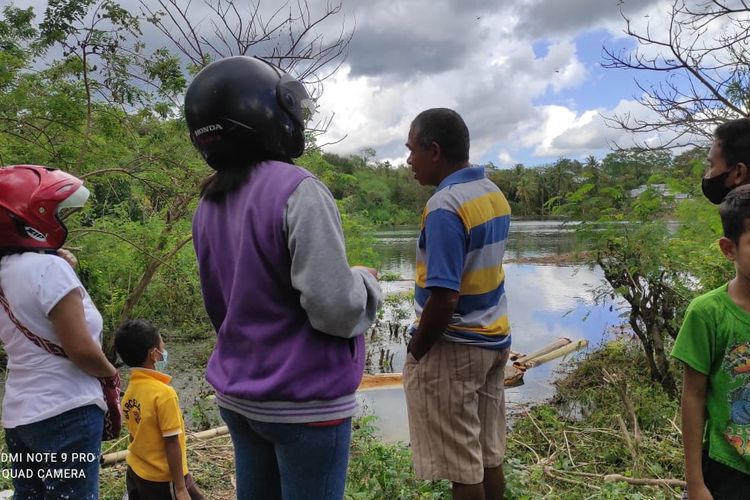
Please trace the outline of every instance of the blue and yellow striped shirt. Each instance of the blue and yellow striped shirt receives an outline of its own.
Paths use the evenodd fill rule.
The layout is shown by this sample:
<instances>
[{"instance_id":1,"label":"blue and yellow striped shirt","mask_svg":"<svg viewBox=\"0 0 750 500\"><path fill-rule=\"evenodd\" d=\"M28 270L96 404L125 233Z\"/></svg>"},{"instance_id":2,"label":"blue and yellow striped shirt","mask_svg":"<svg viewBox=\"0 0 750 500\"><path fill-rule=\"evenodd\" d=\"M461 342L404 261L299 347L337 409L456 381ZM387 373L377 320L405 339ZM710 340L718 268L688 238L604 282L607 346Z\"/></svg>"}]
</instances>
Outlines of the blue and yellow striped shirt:
<instances>
[{"instance_id":1,"label":"blue and yellow striped shirt","mask_svg":"<svg viewBox=\"0 0 750 500\"><path fill-rule=\"evenodd\" d=\"M483 167L467 167L451 174L442 181L424 209L421 220L417 252L415 287L415 309L418 322L432 286L459 291L459 301L449 325L443 335L444 340L472 344L485 348L500 350L510 346L510 332L505 291L505 278L502 262L510 226L510 207L505 197L495 184L487 178Z\"/></svg>"}]
</instances>

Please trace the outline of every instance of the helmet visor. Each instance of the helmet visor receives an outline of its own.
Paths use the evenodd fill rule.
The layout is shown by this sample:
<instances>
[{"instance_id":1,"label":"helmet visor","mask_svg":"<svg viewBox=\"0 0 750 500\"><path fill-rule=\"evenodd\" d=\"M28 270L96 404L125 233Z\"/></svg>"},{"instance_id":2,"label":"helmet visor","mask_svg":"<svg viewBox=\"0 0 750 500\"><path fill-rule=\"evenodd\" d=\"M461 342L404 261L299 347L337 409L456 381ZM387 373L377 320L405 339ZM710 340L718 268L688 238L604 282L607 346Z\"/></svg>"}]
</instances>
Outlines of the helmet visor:
<instances>
[{"instance_id":1,"label":"helmet visor","mask_svg":"<svg viewBox=\"0 0 750 500\"><path fill-rule=\"evenodd\" d=\"M59 219L64 220L77 211L81 209L91 194L88 189L82 185L72 194L58 205L57 210L57 215Z\"/></svg>"},{"instance_id":2,"label":"helmet visor","mask_svg":"<svg viewBox=\"0 0 750 500\"><path fill-rule=\"evenodd\" d=\"M277 87L280 97L280 103L284 109L303 125L312 117L316 110L316 105L303 84L284 72Z\"/></svg>"}]
</instances>

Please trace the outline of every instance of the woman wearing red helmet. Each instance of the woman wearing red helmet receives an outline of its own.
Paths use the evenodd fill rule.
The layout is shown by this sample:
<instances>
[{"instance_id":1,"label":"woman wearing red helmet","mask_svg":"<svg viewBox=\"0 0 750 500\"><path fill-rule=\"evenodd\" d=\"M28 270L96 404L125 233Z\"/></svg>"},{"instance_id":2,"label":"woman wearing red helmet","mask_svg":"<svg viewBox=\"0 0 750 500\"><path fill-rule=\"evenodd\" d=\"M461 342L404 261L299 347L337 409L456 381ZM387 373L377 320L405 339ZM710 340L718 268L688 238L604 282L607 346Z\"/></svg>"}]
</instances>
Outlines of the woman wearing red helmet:
<instances>
[{"instance_id":1,"label":"woman wearing red helmet","mask_svg":"<svg viewBox=\"0 0 750 500\"><path fill-rule=\"evenodd\" d=\"M102 318L73 269L72 260L61 248L68 234L61 217L65 211L80 208L89 195L81 180L61 171L38 166L18 165L0 168L0 293L0 337L8 356L8 371L2 407L2 421L13 466L11 471L16 499L98 498L99 455L106 407L98 377L112 377L118 372L106 358L100 346ZM53 353L54 345L62 347L65 356Z\"/></svg>"}]
</instances>

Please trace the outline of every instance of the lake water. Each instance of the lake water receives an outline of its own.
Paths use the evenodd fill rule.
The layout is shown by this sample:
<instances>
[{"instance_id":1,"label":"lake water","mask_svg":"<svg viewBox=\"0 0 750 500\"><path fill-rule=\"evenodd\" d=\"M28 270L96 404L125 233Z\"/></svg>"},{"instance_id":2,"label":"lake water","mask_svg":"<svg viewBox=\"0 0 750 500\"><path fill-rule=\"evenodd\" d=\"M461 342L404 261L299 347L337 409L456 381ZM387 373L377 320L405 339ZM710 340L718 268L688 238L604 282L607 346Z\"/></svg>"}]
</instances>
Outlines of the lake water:
<instances>
[{"instance_id":1,"label":"lake water","mask_svg":"<svg viewBox=\"0 0 750 500\"><path fill-rule=\"evenodd\" d=\"M574 340L586 338L591 346L599 345L608 333L618 329L623 322L621 316L625 307L622 301L597 303L594 289L604 286L607 291L601 269L584 266L563 266L505 263L506 282L513 351L529 354L562 336ZM574 227L568 227L554 221L512 221L505 260L556 255L574 250ZM383 283L384 291L389 294L413 290L415 248L418 228L400 228L378 232L375 248L382 257L381 272L398 273L404 280ZM405 360L405 342L403 337L389 339L388 322L409 325L414 317L411 304L405 302L387 308L379 330L369 338L370 360L368 372L401 371ZM385 441L408 441L408 429L403 391L398 388L363 392L360 397L363 408L378 417L379 434ZM561 360L556 360L529 370L524 377L524 385L505 391L509 412L517 411L526 405L544 400L553 395L552 379ZM385 358L392 355L392 365L380 366L381 350Z\"/></svg>"}]
</instances>

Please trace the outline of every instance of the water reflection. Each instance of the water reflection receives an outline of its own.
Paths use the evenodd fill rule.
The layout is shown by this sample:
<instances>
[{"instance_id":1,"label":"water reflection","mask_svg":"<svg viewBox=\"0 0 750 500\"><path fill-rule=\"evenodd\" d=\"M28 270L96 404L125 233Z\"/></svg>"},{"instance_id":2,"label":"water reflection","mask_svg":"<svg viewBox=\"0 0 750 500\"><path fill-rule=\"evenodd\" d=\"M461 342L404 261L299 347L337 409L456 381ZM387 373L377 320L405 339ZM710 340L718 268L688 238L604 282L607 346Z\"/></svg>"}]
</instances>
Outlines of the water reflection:
<instances>
[{"instance_id":1,"label":"water reflection","mask_svg":"<svg viewBox=\"0 0 750 500\"><path fill-rule=\"evenodd\" d=\"M603 283L603 274L600 269L593 269L586 266L559 266L520 264L505 264L506 284L514 351L530 353L560 337L575 339L586 338L593 347L600 344L606 332L621 325L622 302L597 304L592 290ZM509 257L551 255L572 250L574 246L572 235L557 222L513 222L508 251ZM389 389L364 393L360 396L363 406L377 415L381 438L390 441L408 441L408 428L402 390ZM403 278L414 279L414 249L416 233L415 229L403 229L379 234L378 249L384 257L383 271L398 272ZM561 360L556 360L528 371L525 377L525 385L507 390L507 400L510 406L542 401L554 394L551 382L555 368L559 366ZM402 338L389 340L386 326L385 333L380 328L380 335L368 340L376 352L371 354L370 371L378 371L377 361L379 349L386 348L393 352L393 371L401 371L405 358L405 346ZM384 326L391 320L406 324L414 320L411 304L405 302L387 311L382 321ZM403 281L383 284L388 293L412 290L413 281Z\"/></svg>"},{"instance_id":2,"label":"water reflection","mask_svg":"<svg viewBox=\"0 0 750 500\"><path fill-rule=\"evenodd\" d=\"M576 227L574 223L565 224L558 221L514 221L511 224L510 234L506 251L506 259L555 255L571 252L575 249L575 243L572 234ZM376 241L374 248L382 258L381 272L397 273L406 279L413 279L415 251L415 242L418 235L418 227L409 226L375 232Z\"/></svg>"}]
</instances>

